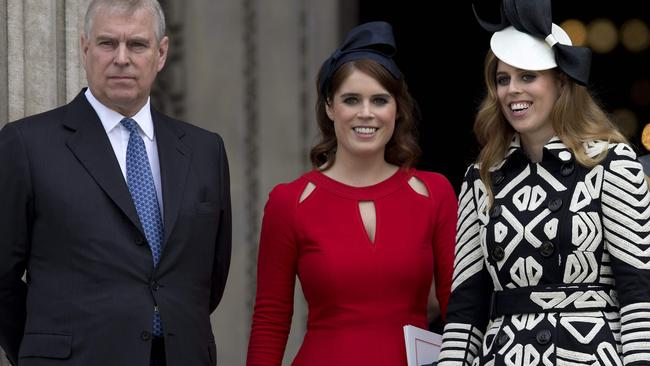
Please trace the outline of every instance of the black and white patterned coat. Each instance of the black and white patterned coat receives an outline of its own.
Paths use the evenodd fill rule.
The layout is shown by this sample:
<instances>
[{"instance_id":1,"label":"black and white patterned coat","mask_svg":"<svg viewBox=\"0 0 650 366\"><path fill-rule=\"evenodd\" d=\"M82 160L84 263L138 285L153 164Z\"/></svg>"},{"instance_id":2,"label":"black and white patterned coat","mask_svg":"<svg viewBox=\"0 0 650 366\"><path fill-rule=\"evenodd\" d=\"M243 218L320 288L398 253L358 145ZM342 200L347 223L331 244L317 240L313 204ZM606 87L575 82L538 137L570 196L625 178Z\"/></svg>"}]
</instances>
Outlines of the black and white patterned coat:
<instances>
[{"instance_id":1,"label":"black and white patterned coat","mask_svg":"<svg viewBox=\"0 0 650 366\"><path fill-rule=\"evenodd\" d=\"M524 154L516 135L505 158L492 172L494 203L487 211L488 198L476 164L468 169L460 192L456 255L451 296L438 366L493 365L523 366L536 365L650 365L650 196L641 165L630 145L593 142L584 145L588 155L594 156L606 150L606 157L599 165L589 168L578 165L570 151L556 136L545 145L542 162L532 164Z\"/></svg>"}]
</instances>

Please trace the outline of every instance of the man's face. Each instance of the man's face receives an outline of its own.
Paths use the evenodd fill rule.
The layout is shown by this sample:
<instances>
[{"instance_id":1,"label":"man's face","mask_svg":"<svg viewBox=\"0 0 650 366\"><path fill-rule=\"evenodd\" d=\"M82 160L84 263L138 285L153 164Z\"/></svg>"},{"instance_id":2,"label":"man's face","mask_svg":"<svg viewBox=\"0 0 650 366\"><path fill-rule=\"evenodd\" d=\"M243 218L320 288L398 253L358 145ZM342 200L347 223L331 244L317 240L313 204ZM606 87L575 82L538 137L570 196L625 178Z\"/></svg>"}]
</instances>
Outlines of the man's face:
<instances>
[{"instance_id":1,"label":"man's face","mask_svg":"<svg viewBox=\"0 0 650 366\"><path fill-rule=\"evenodd\" d=\"M164 66L168 48L168 38L164 37L159 43L156 39L155 32L156 21L153 14L148 9L140 9L131 14L123 14L100 8L96 13L88 39L83 35L81 41L83 61L89 87L94 96L104 105L126 116L131 116L138 112L146 102L157 74Z\"/></svg>"}]
</instances>

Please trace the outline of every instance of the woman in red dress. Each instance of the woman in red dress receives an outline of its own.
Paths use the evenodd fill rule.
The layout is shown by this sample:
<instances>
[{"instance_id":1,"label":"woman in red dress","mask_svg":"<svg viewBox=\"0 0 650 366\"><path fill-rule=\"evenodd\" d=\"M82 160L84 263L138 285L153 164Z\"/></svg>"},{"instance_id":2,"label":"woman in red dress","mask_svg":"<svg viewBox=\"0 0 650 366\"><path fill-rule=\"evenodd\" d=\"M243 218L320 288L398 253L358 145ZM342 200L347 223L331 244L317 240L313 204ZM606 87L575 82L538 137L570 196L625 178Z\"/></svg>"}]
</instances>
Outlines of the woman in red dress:
<instances>
[{"instance_id":1,"label":"woman in red dress","mask_svg":"<svg viewBox=\"0 0 650 366\"><path fill-rule=\"evenodd\" d=\"M259 249L257 293L247 360L249 366L278 365L282 362L293 311L295 279L299 279L308 307L307 330L301 347L292 364L298 366L406 365L403 326L409 324L427 329L427 303L436 301L444 315L450 290L457 208L456 196L448 180L440 174L420 171L411 168L419 152L413 114L414 104L402 75L392 59L395 49L391 26L384 22L371 22L359 26L350 31L344 43L321 67L318 82L317 117L322 139L310 152L314 170L289 183L279 184L272 190L265 208Z\"/></svg>"}]
</instances>

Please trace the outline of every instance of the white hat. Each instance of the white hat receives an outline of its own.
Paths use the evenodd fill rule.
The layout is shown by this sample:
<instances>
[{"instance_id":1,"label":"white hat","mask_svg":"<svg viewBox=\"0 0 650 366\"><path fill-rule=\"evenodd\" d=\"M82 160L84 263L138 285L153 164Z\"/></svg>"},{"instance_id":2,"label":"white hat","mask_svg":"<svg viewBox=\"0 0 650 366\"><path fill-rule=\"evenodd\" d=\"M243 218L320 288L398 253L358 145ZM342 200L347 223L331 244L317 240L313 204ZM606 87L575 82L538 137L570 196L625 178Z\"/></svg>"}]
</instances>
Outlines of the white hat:
<instances>
[{"instance_id":1,"label":"white hat","mask_svg":"<svg viewBox=\"0 0 650 366\"><path fill-rule=\"evenodd\" d=\"M570 46L572 45L569 35L560 27L553 23L551 29L551 34L547 36L545 40L520 31L512 26L508 26L500 31L494 33L490 42L491 49L498 59L516 68L527 70L545 70L557 67L554 50L551 47L557 43Z\"/></svg>"},{"instance_id":2,"label":"white hat","mask_svg":"<svg viewBox=\"0 0 650 366\"><path fill-rule=\"evenodd\" d=\"M483 21L474 10L475 15L480 25L485 29L494 33L491 39L491 49L498 59L516 68L527 70L545 70L557 67L580 85L587 85L591 63L591 52L590 48L573 46L570 39L565 31L551 21L551 0L504 0L501 9L501 22L494 24Z\"/></svg>"}]
</instances>

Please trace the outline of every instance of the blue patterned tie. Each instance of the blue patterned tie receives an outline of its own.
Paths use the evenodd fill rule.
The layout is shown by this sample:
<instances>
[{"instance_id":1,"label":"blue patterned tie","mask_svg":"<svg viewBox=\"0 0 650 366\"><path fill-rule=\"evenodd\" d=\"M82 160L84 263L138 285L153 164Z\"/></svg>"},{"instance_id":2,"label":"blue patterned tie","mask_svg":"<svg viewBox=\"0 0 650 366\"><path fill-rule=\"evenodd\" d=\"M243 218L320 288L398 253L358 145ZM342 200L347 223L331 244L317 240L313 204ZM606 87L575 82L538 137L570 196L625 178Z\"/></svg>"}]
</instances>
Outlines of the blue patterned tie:
<instances>
[{"instance_id":1,"label":"blue patterned tie","mask_svg":"<svg viewBox=\"0 0 650 366\"><path fill-rule=\"evenodd\" d=\"M130 134L126 154L126 160L127 184L138 215L145 233L146 238L152 253L154 268L158 265L161 254L161 244L163 236L163 227L160 210L153 178L144 142L138 131L138 125L133 119L125 118L121 120L121 124L129 130ZM157 336L162 336L162 326L159 312L156 306L153 322L153 334Z\"/></svg>"}]
</instances>

